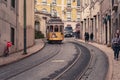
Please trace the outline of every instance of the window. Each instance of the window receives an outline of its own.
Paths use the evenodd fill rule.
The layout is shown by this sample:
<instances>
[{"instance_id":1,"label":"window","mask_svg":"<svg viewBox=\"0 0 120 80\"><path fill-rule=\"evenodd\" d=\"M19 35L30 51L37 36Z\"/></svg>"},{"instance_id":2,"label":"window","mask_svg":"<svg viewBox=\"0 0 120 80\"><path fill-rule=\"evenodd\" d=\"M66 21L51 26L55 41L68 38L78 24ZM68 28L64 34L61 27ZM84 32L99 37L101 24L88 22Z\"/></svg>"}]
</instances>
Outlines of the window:
<instances>
[{"instance_id":1,"label":"window","mask_svg":"<svg viewBox=\"0 0 120 80\"><path fill-rule=\"evenodd\" d=\"M52 14L51 12L52 16L57 16L57 11L54 9L52 9Z\"/></svg>"},{"instance_id":2,"label":"window","mask_svg":"<svg viewBox=\"0 0 120 80\"><path fill-rule=\"evenodd\" d=\"M57 31L59 30L57 24L54 29L55 32L59 32Z\"/></svg>"},{"instance_id":3,"label":"window","mask_svg":"<svg viewBox=\"0 0 120 80\"><path fill-rule=\"evenodd\" d=\"M77 21L80 21L80 12L77 12Z\"/></svg>"},{"instance_id":4,"label":"window","mask_svg":"<svg viewBox=\"0 0 120 80\"><path fill-rule=\"evenodd\" d=\"M64 26L60 25L60 32L63 32L63 27Z\"/></svg>"},{"instance_id":5,"label":"window","mask_svg":"<svg viewBox=\"0 0 120 80\"><path fill-rule=\"evenodd\" d=\"M67 12L67 21L71 21L71 12Z\"/></svg>"},{"instance_id":6,"label":"window","mask_svg":"<svg viewBox=\"0 0 120 80\"><path fill-rule=\"evenodd\" d=\"M45 8L43 9L42 10L43 13L47 13L47 11Z\"/></svg>"},{"instance_id":7,"label":"window","mask_svg":"<svg viewBox=\"0 0 120 80\"><path fill-rule=\"evenodd\" d=\"M11 0L11 5L14 9L15 7L15 0Z\"/></svg>"},{"instance_id":8,"label":"window","mask_svg":"<svg viewBox=\"0 0 120 80\"><path fill-rule=\"evenodd\" d=\"M57 15L57 11L55 9L54 11L54 15L56 18Z\"/></svg>"},{"instance_id":9,"label":"window","mask_svg":"<svg viewBox=\"0 0 120 80\"><path fill-rule=\"evenodd\" d=\"M11 41L14 46L15 33L14 27L13 29L11 26Z\"/></svg>"},{"instance_id":10,"label":"window","mask_svg":"<svg viewBox=\"0 0 120 80\"><path fill-rule=\"evenodd\" d=\"M33 1L35 2L35 6L36 5L38 1L37 0Z\"/></svg>"},{"instance_id":11,"label":"window","mask_svg":"<svg viewBox=\"0 0 120 80\"><path fill-rule=\"evenodd\" d=\"M70 7L71 7L71 0L67 0L67 6Z\"/></svg>"},{"instance_id":12,"label":"window","mask_svg":"<svg viewBox=\"0 0 120 80\"><path fill-rule=\"evenodd\" d=\"M77 6L80 6L80 0L77 0Z\"/></svg>"},{"instance_id":13,"label":"window","mask_svg":"<svg viewBox=\"0 0 120 80\"><path fill-rule=\"evenodd\" d=\"M56 5L56 0L54 0L52 1L53 5Z\"/></svg>"},{"instance_id":14,"label":"window","mask_svg":"<svg viewBox=\"0 0 120 80\"><path fill-rule=\"evenodd\" d=\"M47 0L42 0L42 4L47 4Z\"/></svg>"}]
</instances>

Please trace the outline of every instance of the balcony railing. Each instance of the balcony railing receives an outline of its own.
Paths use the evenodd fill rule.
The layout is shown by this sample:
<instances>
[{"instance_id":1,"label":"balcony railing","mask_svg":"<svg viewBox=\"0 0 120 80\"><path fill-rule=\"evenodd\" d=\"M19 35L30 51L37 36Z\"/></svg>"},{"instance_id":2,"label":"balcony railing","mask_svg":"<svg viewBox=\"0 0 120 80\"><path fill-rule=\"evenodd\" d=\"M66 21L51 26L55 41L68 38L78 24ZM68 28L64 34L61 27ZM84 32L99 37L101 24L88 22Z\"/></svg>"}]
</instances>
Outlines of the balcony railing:
<instances>
[{"instance_id":1,"label":"balcony railing","mask_svg":"<svg viewBox=\"0 0 120 80\"><path fill-rule=\"evenodd\" d=\"M118 8L118 0L112 0L112 10L115 10L115 12Z\"/></svg>"}]
</instances>

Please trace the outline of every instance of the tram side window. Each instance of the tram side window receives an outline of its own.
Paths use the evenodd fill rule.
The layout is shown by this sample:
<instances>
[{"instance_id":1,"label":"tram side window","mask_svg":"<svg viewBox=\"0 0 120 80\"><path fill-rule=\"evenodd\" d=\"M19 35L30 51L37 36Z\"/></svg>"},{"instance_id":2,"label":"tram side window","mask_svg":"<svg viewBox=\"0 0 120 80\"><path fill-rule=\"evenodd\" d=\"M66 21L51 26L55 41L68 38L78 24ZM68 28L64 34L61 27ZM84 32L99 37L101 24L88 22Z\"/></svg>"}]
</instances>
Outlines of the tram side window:
<instances>
[{"instance_id":1,"label":"tram side window","mask_svg":"<svg viewBox=\"0 0 120 80\"><path fill-rule=\"evenodd\" d=\"M50 32L53 32L53 26L50 26Z\"/></svg>"},{"instance_id":2,"label":"tram side window","mask_svg":"<svg viewBox=\"0 0 120 80\"><path fill-rule=\"evenodd\" d=\"M63 32L63 26L61 24L60 28L60 32Z\"/></svg>"},{"instance_id":3,"label":"tram side window","mask_svg":"<svg viewBox=\"0 0 120 80\"><path fill-rule=\"evenodd\" d=\"M54 31L57 32L58 32L58 26L55 26Z\"/></svg>"},{"instance_id":4,"label":"tram side window","mask_svg":"<svg viewBox=\"0 0 120 80\"><path fill-rule=\"evenodd\" d=\"M48 25L46 31L48 34L49 30L49 26Z\"/></svg>"}]
</instances>

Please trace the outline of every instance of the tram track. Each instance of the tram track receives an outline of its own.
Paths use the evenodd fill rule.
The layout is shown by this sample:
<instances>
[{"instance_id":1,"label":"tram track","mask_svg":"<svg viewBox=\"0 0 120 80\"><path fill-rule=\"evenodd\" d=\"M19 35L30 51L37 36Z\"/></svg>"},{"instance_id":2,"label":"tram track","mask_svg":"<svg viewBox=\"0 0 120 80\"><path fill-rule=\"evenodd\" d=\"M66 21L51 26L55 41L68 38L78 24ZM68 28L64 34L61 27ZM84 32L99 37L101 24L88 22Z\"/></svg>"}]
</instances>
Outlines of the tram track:
<instances>
[{"instance_id":1,"label":"tram track","mask_svg":"<svg viewBox=\"0 0 120 80\"><path fill-rule=\"evenodd\" d=\"M90 54L89 49L88 52L89 52L88 54L89 54L89 59L87 60L86 64L84 64L84 62L82 63L82 62L80 62L81 61L81 59L84 59L82 58L83 57L83 54L87 54L87 53L84 53L84 51L83 50L81 50L81 45L79 43L76 43L76 42L70 42L76 45L77 50L78 54L75 60L73 61L73 63L69 65L69 67L66 68L64 71L57 76L53 79L52 80L80 80L81 78L87 70L88 69L91 62L92 55ZM81 64L84 64L84 70L83 67L81 68L81 66L83 66L83 65L81 65ZM78 71L75 71L75 72L70 72L70 71L78 70ZM81 70L78 70L79 68L81 68ZM70 73L72 73L72 77ZM82 49L83 49L83 46L82 46ZM80 62L80 65L79 65L79 62ZM76 68L75 66L77 66ZM66 74L67 76L65 76ZM84 47L85 48L85 47ZM86 48L87 49L87 48ZM85 57L85 56L84 56ZM84 60L83 60L84 61Z\"/></svg>"},{"instance_id":2,"label":"tram track","mask_svg":"<svg viewBox=\"0 0 120 80\"><path fill-rule=\"evenodd\" d=\"M67 70L66 68L63 72L53 79L53 80L57 80L58 79L63 75L66 73L64 72L67 72L73 65L74 67L74 65L78 60L81 54L81 49L79 47L79 53L76 60L68 67L67 66ZM78 48L77 46L76 48Z\"/></svg>"},{"instance_id":3,"label":"tram track","mask_svg":"<svg viewBox=\"0 0 120 80\"><path fill-rule=\"evenodd\" d=\"M10 78L14 77L20 74L23 73L35 67L42 64L42 63L47 62L49 59L53 58L55 56L59 53L62 47L62 45L56 45L54 47L50 47L47 50L49 50L48 52L49 52L49 55L47 55L43 57L41 62L41 60L37 60L36 62L34 62L35 64L33 64L31 65L31 64L28 64L28 65L24 66L24 69L23 66L15 69L11 71L8 69L6 68L6 72L5 69L4 69L4 71L0 71L0 80L2 79L2 80L9 80ZM39 52L32 56L34 56L40 53ZM40 52L44 52L45 50L44 49L41 51ZM15 74L9 74L9 73L14 73L15 72ZM2 67L0 70L2 70L2 68L5 68L5 67ZM12 64L8 65L8 66L11 66ZM23 59L23 60L26 60L26 59ZM49 45L48 43L47 45ZM21 62L20 60L19 62ZM8 73L9 75L7 75ZM3 75L5 75L5 77ZM15 64L15 63L12 63ZM53 52L54 51L54 52ZM6 75L7 75L7 76Z\"/></svg>"},{"instance_id":4,"label":"tram track","mask_svg":"<svg viewBox=\"0 0 120 80\"><path fill-rule=\"evenodd\" d=\"M90 63L91 55L89 53L90 51L86 48L78 43L73 41L69 42L71 41L68 41L64 42L64 44L54 44L50 45L52 44L47 44L45 48L43 48L43 50L32 56L29 57L31 58L27 58L22 60L24 61L20 61L17 63L14 64L19 66L21 64L25 64L22 62L28 63L23 66L19 67L18 67L13 70L5 69L3 73L3 71L1 71L2 67L0 70L0 80L15 80L17 79L12 79L15 77L22 74L22 73L26 73L35 68L38 67L43 64L50 62L54 60L54 57L59 55L62 54L64 54L65 48L64 50L64 46L70 44L68 45L72 44L74 45L77 51L77 55L76 52L73 56L75 57L71 60L73 61L69 61L66 66L61 69L57 71L55 71L55 76L54 73L52 74L50 74L48 79L46 78L39 79L42 80L79 80L86 71ZM35 56L35 58L40 57L40 59L33 60L31 57L32 57ZM42 54L46 54L44 53L48 54L43 56ZM15 63L11 64L12 68L14 67L12 65ZM30 61L32 60L32 62L30 62ZM32 63L34 64L29 64ZM47 53L46 51L47 49ZM86 59L87 57L87 61ZM29 62L27 62L28 60ZM53 57L53 60L52 59Z\"/></svg>"},{"instance_id":5,"label":"tram track","mask_svg":"<svg viewBox=\"0 0 120 80\"><path fill-rule=\"evenodd\" d=\"M88 64L82 73L79 75L77 79L74 80L81 80L86 72L87 72L91 65L93 60L94 54L93 55L93 50L89 50L90 52L90 58L91 56L89 63ZM79 43L78 42L78 44L79 44ZM87 49L88 49L88 48L87 47Z\"/></svg>"}]
</instances>

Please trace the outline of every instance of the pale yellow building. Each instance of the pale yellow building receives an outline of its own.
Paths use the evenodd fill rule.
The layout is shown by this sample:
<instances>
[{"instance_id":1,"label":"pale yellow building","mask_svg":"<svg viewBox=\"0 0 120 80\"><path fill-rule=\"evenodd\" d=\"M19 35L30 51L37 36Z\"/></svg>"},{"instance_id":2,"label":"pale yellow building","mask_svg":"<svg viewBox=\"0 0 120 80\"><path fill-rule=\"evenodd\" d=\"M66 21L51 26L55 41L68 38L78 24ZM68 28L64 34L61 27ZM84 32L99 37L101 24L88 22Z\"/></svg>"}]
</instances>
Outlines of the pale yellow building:
<instances>
[{"instance_id":1,"label":"pale yellow building","mask_svg":"<svg viewBox=\"0 0 120 80\"><path fill-rule=\"evenodd\" d=\"M80 21L80 0L35 0L36 2L35 10L38 11L50 14L53 16L55 15L61 18L64 22L65 26L69 25L67 24L71 24L71 25L74 29L78 21L79 23Z\"/></svg>"}]
</instances>

